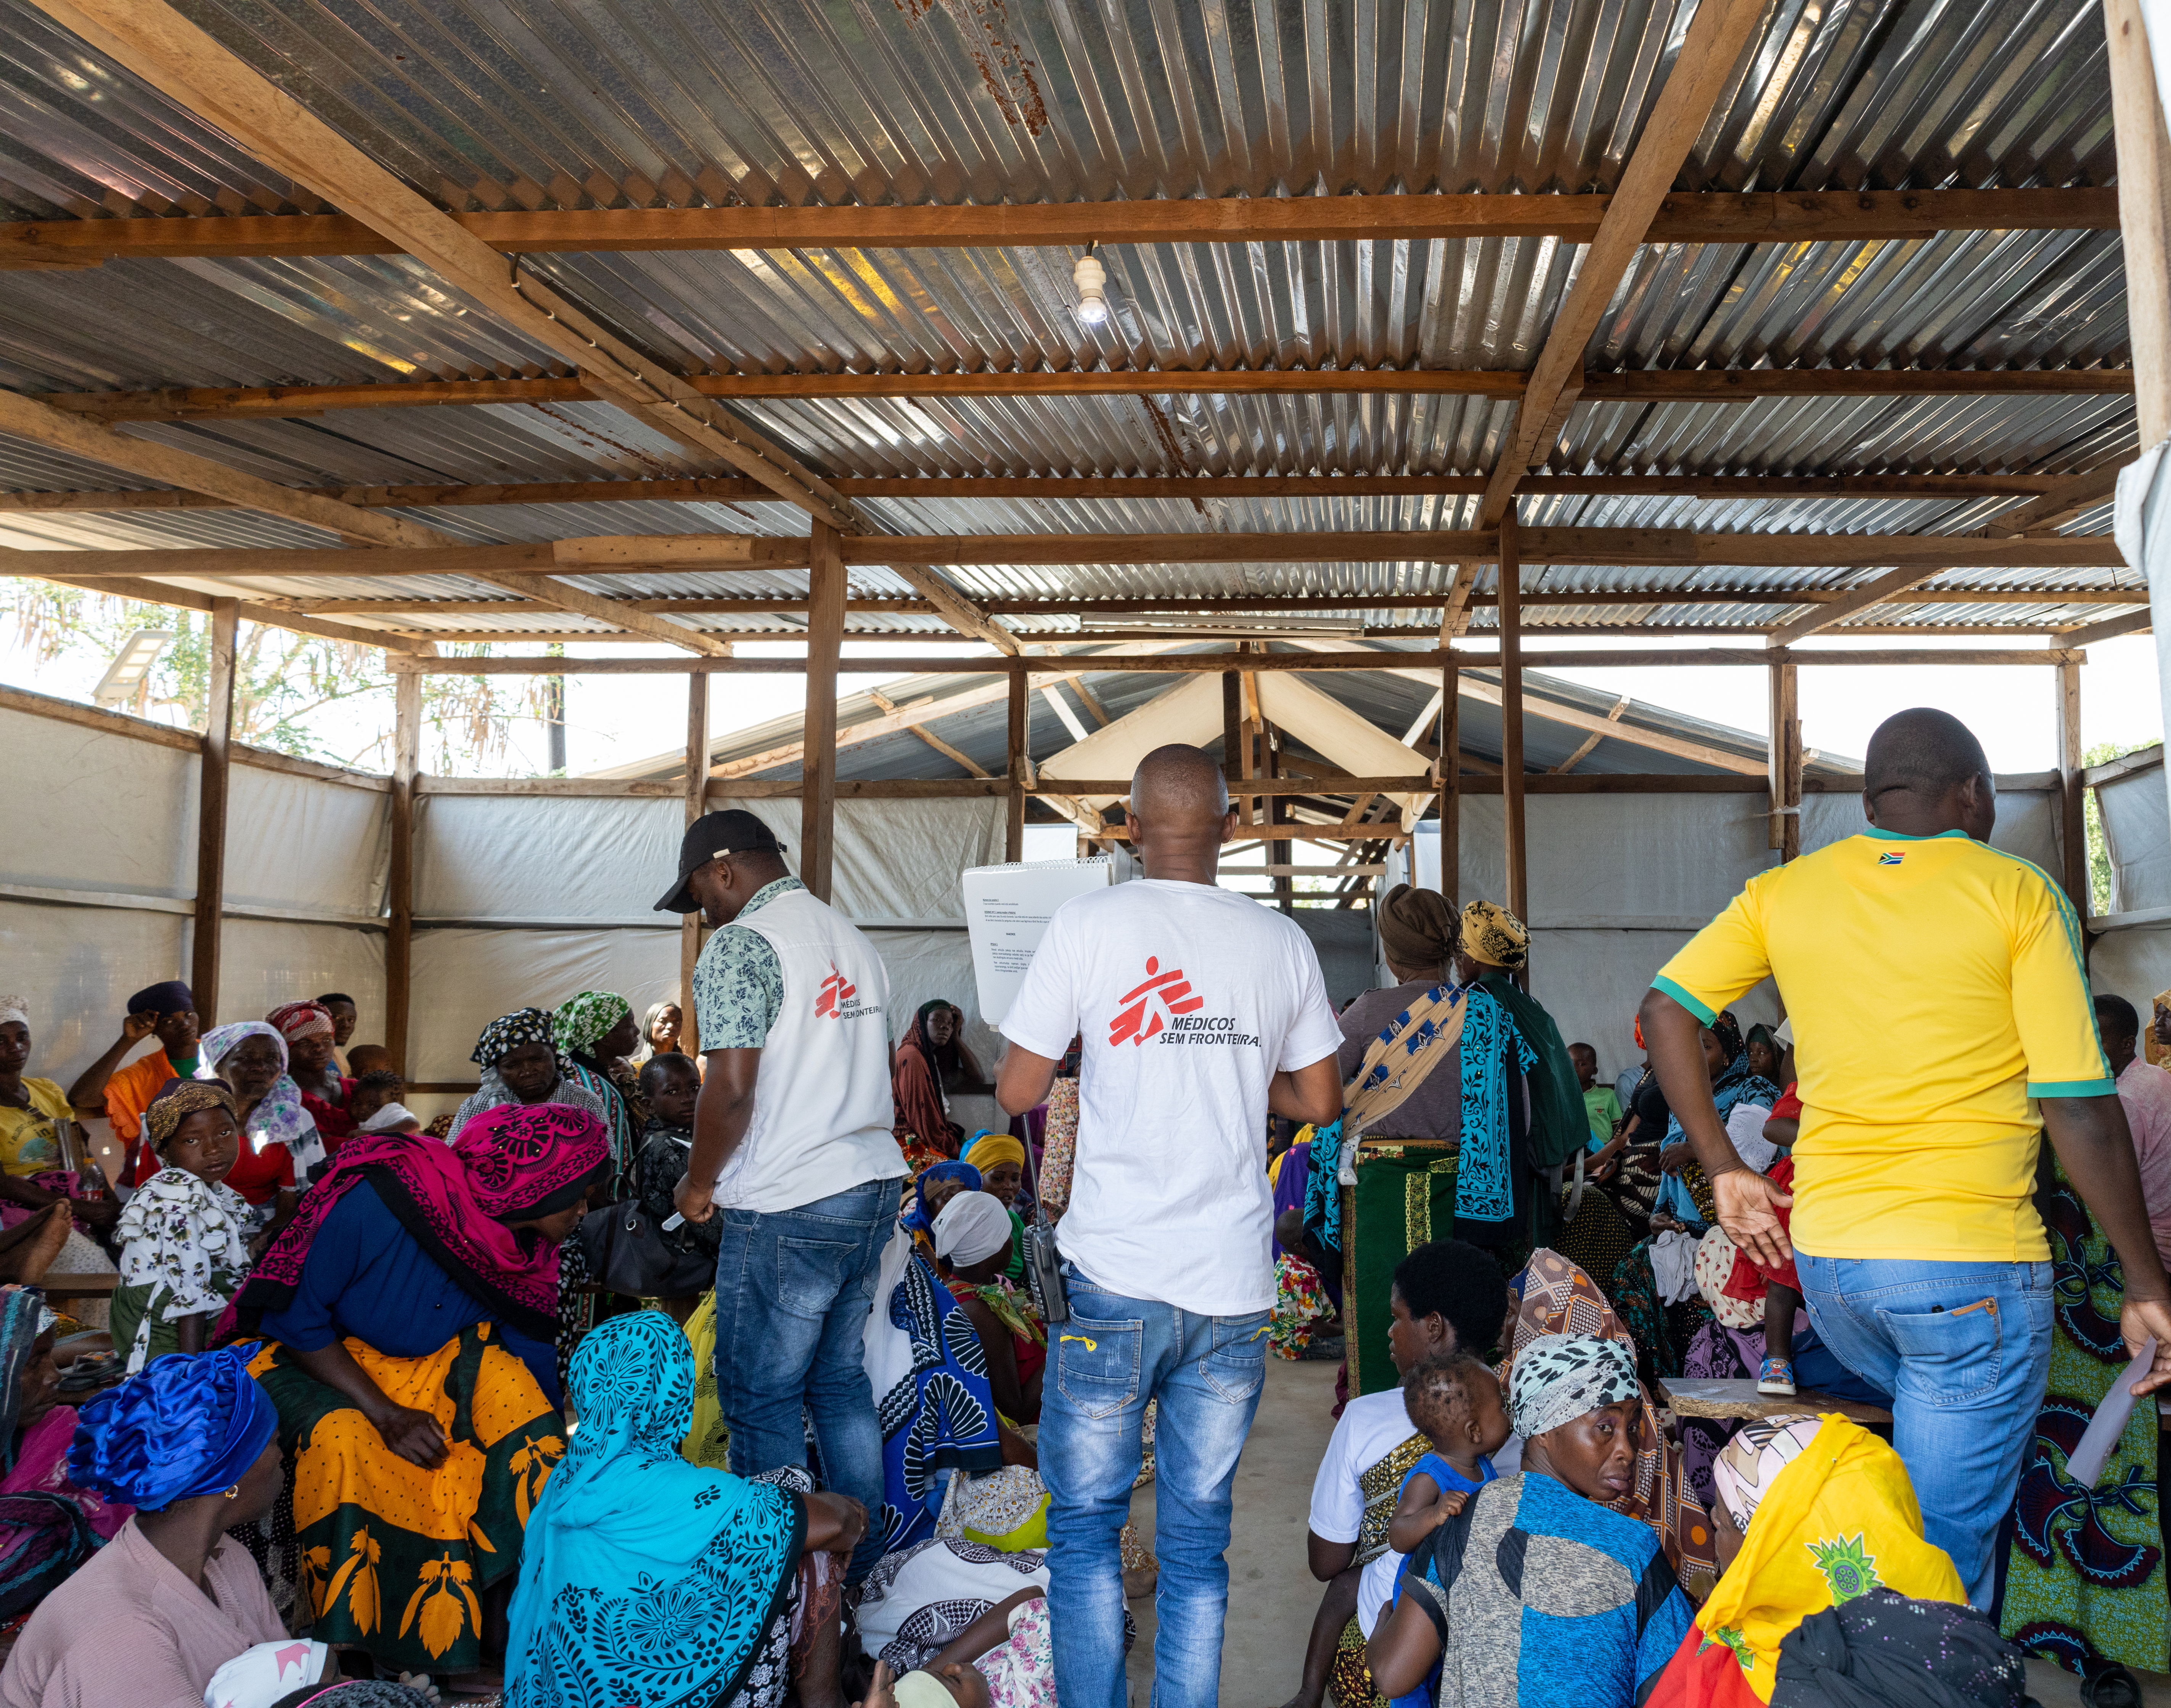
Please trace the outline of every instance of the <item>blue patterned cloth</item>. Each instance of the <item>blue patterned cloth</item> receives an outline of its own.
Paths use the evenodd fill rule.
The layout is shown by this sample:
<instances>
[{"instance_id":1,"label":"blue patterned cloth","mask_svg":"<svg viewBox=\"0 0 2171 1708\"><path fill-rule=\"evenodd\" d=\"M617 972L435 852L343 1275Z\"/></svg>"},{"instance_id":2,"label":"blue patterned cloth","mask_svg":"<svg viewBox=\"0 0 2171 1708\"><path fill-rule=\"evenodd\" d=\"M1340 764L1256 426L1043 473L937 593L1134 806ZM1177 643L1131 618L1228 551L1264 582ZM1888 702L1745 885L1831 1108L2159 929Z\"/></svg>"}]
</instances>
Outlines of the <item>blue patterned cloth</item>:
<instances>
[{"instance_id":1,"label":"blue patterned cloth","mask_svg":"<svg viewBox=\"0 0 2171 1708\"><path fill-rule=\"evenodd\" d=\"M505 1697L506 1708L708 1707L737 1695L758 1662L794 1582L804 1529L800 1502L786 1489L689 1464L678 1454L693 1418L695 1374L692 1349L682 1330L662 1313L645 1311L610 1319L588 1333L572 1358L568 1384L580 1425L528 1522L511 1615Z\"/></svg>"},{"instance_id":2,"label":"blue patterned cloth","mask_svg":"<svg viewBox=\"0 0 2171 1708\"><path fill-rule=\"evenodd\" d=\"M701 1050L763 1047L782 1006L783 976L776 954L765 938L739 923L778 897L805 887L797 879L786 875L765 885L753 894L734 923L716 931L703 947L691 980Z\"/></svg>"},{"instance_id":3,"label":"blue patterned cloth","mask_svg":"<svg viewBox=\"0 0 2171 1708\"><path fill-rule=\"evenodd\" d=\"M883 1531L886 1554L931 1538L946 1492L939 1474L946 1470L976 1474L997 1470L1002 1462L994 1405L979 1337L948 1288L908 1243L883 1267L898 1277L877 1306L877 1327L886 1322L887 1331L870 1336L866 1360L883 1438L884 1507L869 1518Z\"/></svg>"},{"instance_id":4,"label":"blue patterned cloth","mask_svg":"<svg viewBox=\"0 0 2171 1708\"><path fill-rule=\"evenodd\" d=\"M1509 1138L1509 1096L1522 1095L1519 1080L1538 1063L1537 1053L1498 1000L1488 992L1474 984L1466 991L1466 1013L1461 1038L1462 1133L1458 1159L1456 1213L1458 1219L1504 1223L1514 1217L1514 1199ZM1517 1083L1511 1084L1505 1067L1507 1051L1515 1052Z\"/></svg>"},{"instance_id":5,"label":"blue patterned cloth","mask_svg":"<svg viewBox=\"0 0 2171 1708\"><path fill-rule=\"evenodd\" d=\"M1305 1229L1324 1250L1338 1256L1343 1249L1340 1188L1338 1176L1343 1135L1343 1121L1339 1118L1327 1126L1315 1128L1311 1143L1304 1210Z\"/></svg>"}]
</instances>

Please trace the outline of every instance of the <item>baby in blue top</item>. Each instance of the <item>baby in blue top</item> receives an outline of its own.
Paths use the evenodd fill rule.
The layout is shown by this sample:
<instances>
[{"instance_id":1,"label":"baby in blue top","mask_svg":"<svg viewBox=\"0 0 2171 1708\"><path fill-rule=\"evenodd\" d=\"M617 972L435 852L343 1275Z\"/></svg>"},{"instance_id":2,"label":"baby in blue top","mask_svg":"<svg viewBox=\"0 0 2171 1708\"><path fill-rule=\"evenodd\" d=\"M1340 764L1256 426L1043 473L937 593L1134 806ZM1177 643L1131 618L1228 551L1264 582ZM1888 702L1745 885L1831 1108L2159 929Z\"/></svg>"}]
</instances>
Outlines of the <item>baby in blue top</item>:
<instances>
[{"instance_id":1,"label":"baby in blue top","mask_svg":"<svg viewBox=\"0 0 2171 1708\"><path fill-rule=\"evenodd\" d=\"M1408 1419L1432 1441L1434 1450L1423 1456L1406 1475L1388 1530L1390 1545L1395 1552L1408 1555L1429 1534L1462 1510L1471 1494L1497 1476L1490 1455L1504 1447L1512 1432L1499 1382L1483 1361L1466 1351L1438 1355L1412 1364L1402 1379L1403 1399Z\"/></svg>"}]
</instances>

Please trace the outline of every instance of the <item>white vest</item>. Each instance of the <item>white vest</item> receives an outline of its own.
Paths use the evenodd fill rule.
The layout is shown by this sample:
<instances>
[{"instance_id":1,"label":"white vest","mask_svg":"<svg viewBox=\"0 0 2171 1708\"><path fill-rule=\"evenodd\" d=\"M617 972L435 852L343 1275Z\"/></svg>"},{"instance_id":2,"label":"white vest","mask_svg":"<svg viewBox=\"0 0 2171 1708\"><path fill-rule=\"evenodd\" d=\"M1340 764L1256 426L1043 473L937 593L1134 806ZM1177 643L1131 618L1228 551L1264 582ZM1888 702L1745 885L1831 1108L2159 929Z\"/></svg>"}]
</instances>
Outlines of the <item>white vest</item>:
<instances>
[{"instance_id":1,"label":"white vest","mask_svg":"<svg viewBox=\"0 0 2171 1708\"><path fill-rule=\"evenodd\" d=\"M772 1213L796 1208L872 1181L903 1177L908 1170L892 1131L894 1116L886 1014L888 990L886 967L868 939L839 912L807 891L787 891L737 923L767 940L777 956L782 976L782 1006L763 1047L748 1133L719 1175L715 1199L719 1207Z\"/></svg>"}]
</instances>

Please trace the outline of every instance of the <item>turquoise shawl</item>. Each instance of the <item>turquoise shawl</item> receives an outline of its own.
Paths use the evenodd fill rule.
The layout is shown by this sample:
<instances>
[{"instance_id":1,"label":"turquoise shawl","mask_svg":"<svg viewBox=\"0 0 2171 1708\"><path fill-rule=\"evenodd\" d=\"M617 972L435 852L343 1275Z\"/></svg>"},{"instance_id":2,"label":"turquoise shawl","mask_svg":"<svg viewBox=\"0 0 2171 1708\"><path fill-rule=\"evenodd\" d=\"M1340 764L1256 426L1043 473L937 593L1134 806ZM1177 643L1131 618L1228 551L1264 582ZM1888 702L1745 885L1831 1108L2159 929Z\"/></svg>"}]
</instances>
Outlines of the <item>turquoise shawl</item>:
<instances>
[{"instance_id":1,"label":"turquoise shawl","mask_svg":"<svg viewBox=\"0 0 2171 1708\"><path fill-rule=\"evenodd\" d=\"M645 1311L610 1319L586 1335L571 1361L566 1388L580 1422L527 1527L518 1586L511 1607L505 1708L578 1704L582 1708L709 1708L737 1693L771 1622L786 1604L805 1534L804 1506L791 1491L689 1464L678 1454L693 1418L695 1371L692 1350L682 1330L661 1312Z\"/></svg>"}]
</instances>

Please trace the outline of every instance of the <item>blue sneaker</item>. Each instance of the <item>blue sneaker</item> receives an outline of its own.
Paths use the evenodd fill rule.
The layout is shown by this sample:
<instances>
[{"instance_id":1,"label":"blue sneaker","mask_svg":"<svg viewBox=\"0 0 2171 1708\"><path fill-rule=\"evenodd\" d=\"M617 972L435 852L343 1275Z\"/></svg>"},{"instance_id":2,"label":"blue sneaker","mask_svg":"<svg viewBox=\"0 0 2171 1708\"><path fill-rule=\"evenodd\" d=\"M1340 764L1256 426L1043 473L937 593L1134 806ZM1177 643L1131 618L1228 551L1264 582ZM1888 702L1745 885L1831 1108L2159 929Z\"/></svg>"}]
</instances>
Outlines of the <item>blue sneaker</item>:
<instances>
[{"instance_id":1,"label":"blue sneaker","mask_svg":"<svg viewBox=\"0 0 2171 1708\"><path fill-rule=\"evenodd\" d=\"M1761 1395L1788 1397L1794 1396L1798 1391L1791 1362L1785 1358L1768 1355L1761 1361L1756 1389Z\"/></svg>"}]
</instances>

